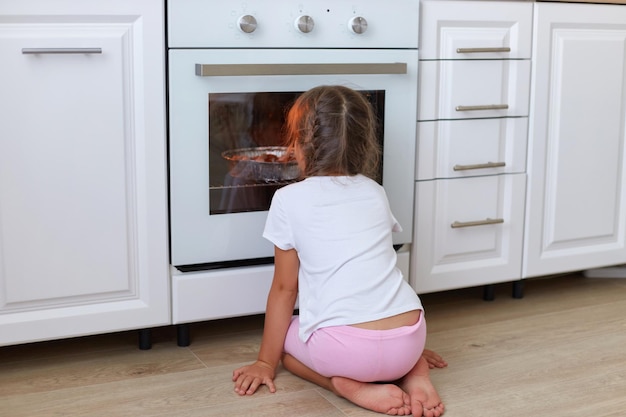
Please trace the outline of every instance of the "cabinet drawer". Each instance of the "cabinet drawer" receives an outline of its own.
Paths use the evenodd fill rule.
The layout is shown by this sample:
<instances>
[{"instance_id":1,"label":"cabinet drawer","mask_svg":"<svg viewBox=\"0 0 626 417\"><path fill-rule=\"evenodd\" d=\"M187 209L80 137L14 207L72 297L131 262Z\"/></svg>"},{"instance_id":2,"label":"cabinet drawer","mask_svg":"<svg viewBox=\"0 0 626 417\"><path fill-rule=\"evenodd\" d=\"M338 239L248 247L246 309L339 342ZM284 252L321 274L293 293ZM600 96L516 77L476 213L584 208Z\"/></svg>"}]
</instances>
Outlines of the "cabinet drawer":
<instances>
[{"instance_id":1,"label":"cabinet drawer","mask_svg":"<svg viewBox=\"0 0 626 417\"><path fill-rule=\"evenodd\" d=\"M416 216L411 261L411 273L410 282L418 293L429 292L516 280L521 277L521 266L525 188L526 174L512 174L481 177L416 182Z\"/></svg>"},{"instance_id":2,"label":"cabinet drawer","mask_svg":"<svg viewBox=\"0 0 626 417\"><path fill-rule=\"evenodd\" d=\"M420 61L420 87L418 116L418 120L457 119L495 117L528 116L530 72L530 60L469 60L467 61Z\"/></svg>"},{"instance_id":3,"label":"cabinet drawer","mask_svg":"<svg viewBox=\"0 0 626 417\"><path fill-rule=\"evenodd\" d=\"M531 55L532 23L533 2L472 1L421 1L420 59L528 59Z\"/></svg>"},{"instance_id":4,"label":"cabinet drawer","mask_svg":"<svg viewBox=\"0 0 626 417\"><path fill-rule=\"evenodd\" d=\"M515 118L504 118L434 121L418 122L417 180L426 180L440 178L464 177L505 173L518 173L525 172L527 134L528 120L525 116Z\"/></svg>"}]
</instances>

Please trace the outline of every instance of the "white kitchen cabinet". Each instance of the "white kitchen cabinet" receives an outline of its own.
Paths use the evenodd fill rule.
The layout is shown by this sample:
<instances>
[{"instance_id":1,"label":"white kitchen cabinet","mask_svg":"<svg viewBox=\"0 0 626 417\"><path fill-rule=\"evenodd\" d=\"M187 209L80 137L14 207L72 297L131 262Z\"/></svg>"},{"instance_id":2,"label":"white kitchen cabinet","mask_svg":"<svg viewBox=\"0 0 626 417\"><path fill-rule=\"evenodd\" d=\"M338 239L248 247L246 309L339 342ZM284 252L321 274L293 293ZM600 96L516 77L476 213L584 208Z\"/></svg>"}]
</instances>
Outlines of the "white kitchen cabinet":
<instances>
[{"instance_id":1,"label":"white kitchen cabinet","mask_svg":"<svg viewBox=\"0 0 626 417\"><path fill-rule=\"evenodd\" d=\"M419 49L421 60L498 59L528 59L531 55L532 17L532 3L519 1L471 1L461 0L453 1L421 0L420 42Z\"/></svg>"},{"instance_id":2,"label":"white kitchen cabinet","mask_svg":"<svg viewBox=\"0 0 626 417\"><path fill-rule=\"evenodd\" d=\"M515 118L494 118L459 120L422 121L418 123L419 149L417 157L417 178L424 180L443 178L460 178L487 174L514 173L523 173L526 169L526 152L528 120L526 116Z\"/></svg>"},{"instance_id":3,"label":"white kitchen cabinet","mask_svg":"<svg viewBox=\"0 0 626 417\"><path fill-rule=\"evenodd\" d=\"M430 181L418 181L416 188L416 209L417 251L413 253L414 263L410 282L418 293L423 293L489 284L519 279L521 267L522 235L523 230L525 174L479 176L471 178Z\"/></svg>"},{"instance_id":4,"label":"white kitchen cabinet","mask_svg":"<svg viewBox=\"0 0 626 417\"><path fill-rule=\"evenodd\" d=\"M170 323L167 217L164 69L164 3L151 0L119 0L102 2L29 0L19 1L0 0L0 172L0 345L148 327Z\"/></svg>"},{"instance_id":5,"label":"white kitchen cabinet","mask_svg":"<svg viewBox=\"0 0 626 417\"><path fill-rule=\"evenodd\" d=\"M532 2L422 1L422 21L420 37L420 69L416 182L415 224L410 267L410 283L418 293L422 293L519 280L521 276L525 194L532 21Z\"/></svg>"},{"instance_id":6,"label":"white kitchen cabinet","mask_svg":"<svg viewBox=\"0 0 626 417\"><path fill-rule=\"evenodd\" d=\"M420 86L418 107L419 121L436 120L528 116L530 72L530 60L440 60L420 62Z\"/></svg>"},{"instance_id":7,"label":"white kitchen cabinet","mask_svg":"<svg viewBox=\"0 0 626 417\"><path fill-rule=\"evenodd\" d=\"M536 3L534 20L533 84L531 99L528 172L529 176L523 276L528 277L620 264L626 260L626 6L609 5Z\"/></svg>"}]
</instances>

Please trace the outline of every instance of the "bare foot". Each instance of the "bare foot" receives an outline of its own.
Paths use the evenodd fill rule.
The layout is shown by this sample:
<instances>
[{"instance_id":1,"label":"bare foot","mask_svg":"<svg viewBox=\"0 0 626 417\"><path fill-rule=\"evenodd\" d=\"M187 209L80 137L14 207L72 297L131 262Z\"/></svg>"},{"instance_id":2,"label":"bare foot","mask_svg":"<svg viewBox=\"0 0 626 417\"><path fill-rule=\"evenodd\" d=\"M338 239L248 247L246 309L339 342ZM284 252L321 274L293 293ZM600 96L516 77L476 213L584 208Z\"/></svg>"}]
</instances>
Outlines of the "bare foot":
<instances>
[{"instance_id":1,"label":"bare foot","mask_svg":"<svg viewBox=\"0 0 626 417\"><path fill-rule=\"evenodd\" d=\"M422 355L428 363L430 369L436 368L443 368L447 366L447 363L440 355L433 351L428 349L424 349Z\"/></svg>"},{"instance_id":2,"label":"bare foot","mask_svg":"<svg viewBox=\"0 0 626 417\"><path fill-rule=\"evenodd\" d=\"M425 358L421 357L413 369L400 381L399 385L410 397L410 403L412 412L414 417L440 417L444 412L445 408L438 394L430 380L429 373L429 365Z\"/></svg>"},{"instance_id":3,"label":"bare foot","mask_svg":"<svg viewBox=\"0 0 626 417\"><path fill-rule=\"evenodd\" d=\"M390 384L383 384L365 383L342 377L332 377L331 384L335 393L360 406L369 410L390 415L397 415L402 416L411 414L410 399L409 395L396 385Z\"/></svg>"}]
</instances>

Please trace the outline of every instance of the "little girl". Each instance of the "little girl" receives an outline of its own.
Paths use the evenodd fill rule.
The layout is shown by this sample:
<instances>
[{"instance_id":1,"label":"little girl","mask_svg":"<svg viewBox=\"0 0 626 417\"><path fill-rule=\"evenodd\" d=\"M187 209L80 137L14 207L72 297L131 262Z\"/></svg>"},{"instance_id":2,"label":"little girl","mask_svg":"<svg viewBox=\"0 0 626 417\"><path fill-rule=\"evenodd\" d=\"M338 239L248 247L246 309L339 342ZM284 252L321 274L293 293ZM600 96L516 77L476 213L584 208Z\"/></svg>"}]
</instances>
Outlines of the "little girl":
<instances>
[{"instance_id":1,"label":"little girl","mask_svg":"<svg viewBox=\"0 0 626 417\"><path fill-rule=\"evenodd\" d=\"M263 236L275 245L275 272L268 297L263 337L257 362L234 370L235 391L241 395L252 395L262 383L275 393L275 371L281 360L287 370L367 409L386 414L437 417L444 413L444 407L429 378L429 366L445 366L438 355L428 351L423 355L426 336L426 324L420 299L404 279L396 264L396 254L393 248L392 232L402 230L390 210L384 188L374 181L380 158L380 150L376 137L376 120L369 102L361 93L343 86L320 86L303 93L290 110L287 119L287 134L304 179L279 189L273 197ZM299 316L292 317L296 300L299 295Z\"/></svg>"}]
</instances>

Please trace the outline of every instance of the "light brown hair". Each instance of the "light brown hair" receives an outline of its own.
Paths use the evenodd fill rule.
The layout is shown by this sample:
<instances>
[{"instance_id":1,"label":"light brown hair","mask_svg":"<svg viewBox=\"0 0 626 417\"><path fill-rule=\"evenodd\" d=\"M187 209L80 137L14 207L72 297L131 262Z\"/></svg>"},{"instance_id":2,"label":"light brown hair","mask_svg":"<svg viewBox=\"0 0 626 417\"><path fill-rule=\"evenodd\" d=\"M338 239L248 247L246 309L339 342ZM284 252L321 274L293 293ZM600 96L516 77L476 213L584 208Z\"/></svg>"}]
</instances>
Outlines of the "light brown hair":
<instances>
[{"instance_id":1,"label":"light brown hair","mask_svg":"<svg viewBox=\"0 0 626 417\"><path fill-rule=\"evenodd\" d=\"M362 93L343 86L319 86L305 92L297 99L289 111L286 126L286 137L290 146L299 148L304 164L302 176L351 175L362 174L375 179L378 175L381 152L376 134L377 124L373 109Z\"/></svg>"}]
</instances>

